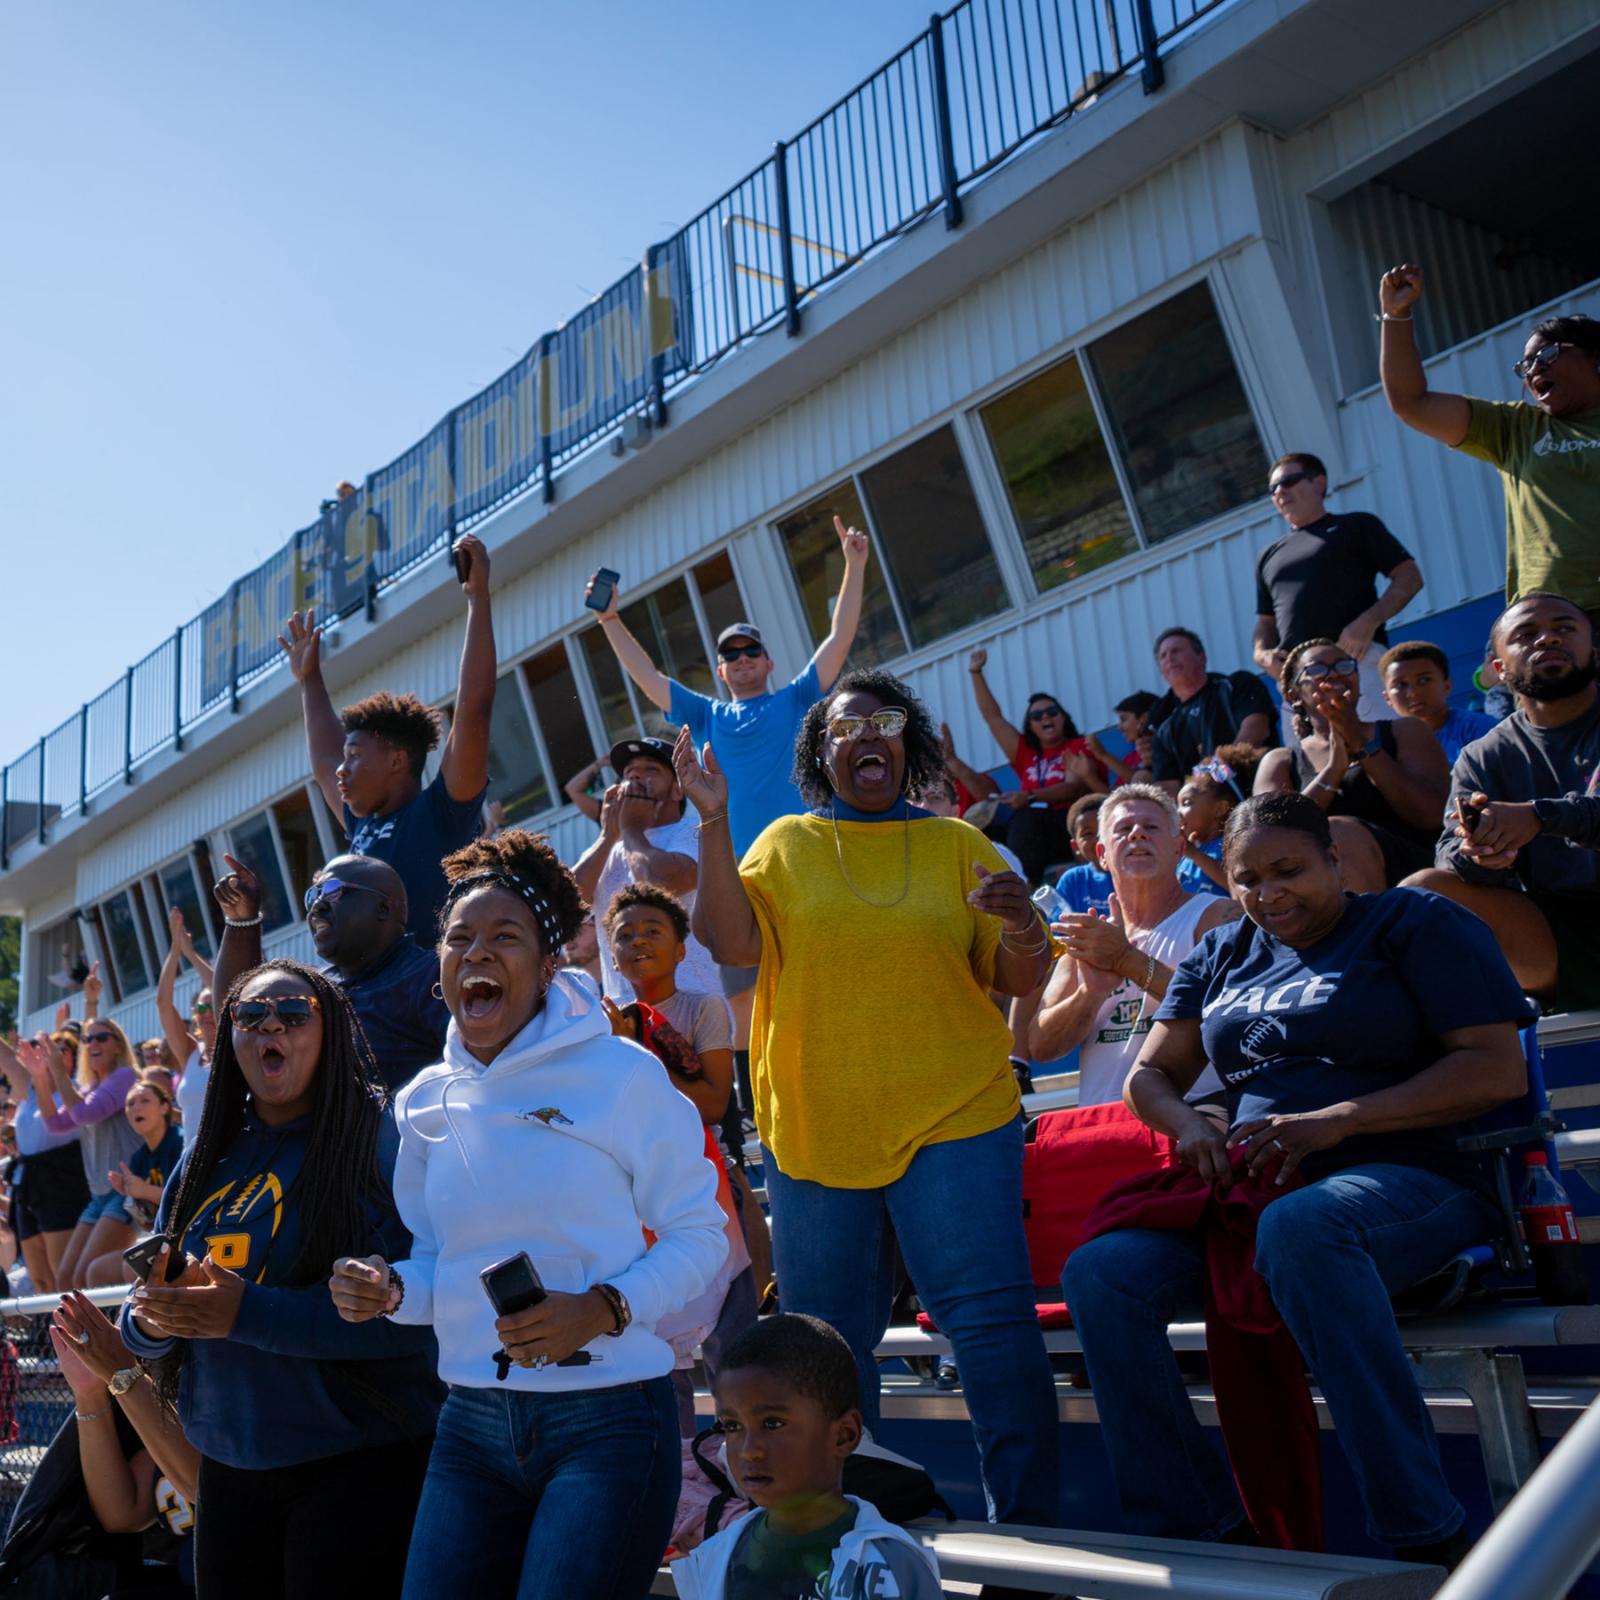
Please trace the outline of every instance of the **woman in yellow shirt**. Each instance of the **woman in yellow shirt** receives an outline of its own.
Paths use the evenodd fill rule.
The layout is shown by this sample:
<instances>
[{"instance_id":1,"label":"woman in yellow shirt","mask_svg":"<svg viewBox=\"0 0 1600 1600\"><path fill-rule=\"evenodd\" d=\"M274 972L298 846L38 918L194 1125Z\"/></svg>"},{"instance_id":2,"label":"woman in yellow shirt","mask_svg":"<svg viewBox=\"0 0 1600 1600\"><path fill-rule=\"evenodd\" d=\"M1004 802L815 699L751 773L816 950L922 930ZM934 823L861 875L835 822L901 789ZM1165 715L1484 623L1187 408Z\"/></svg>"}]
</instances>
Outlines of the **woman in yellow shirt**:
<instances>
[{"instance_id":1,"label":"woman in yellow shirt","mask_svg":"<svg viewBox=\"0 0 1600 1600\"><path fill-rule=\"evenodd\" d=\"M775 1263L785 1310L819 1316L846 1337L857 1360L867 1423L878 1423L878 1374L873 1352L890 1321L897 1244L924 1306L953 1344L976 1434L992 1519L1050 1525L1059 1515L1057 1416L1053 1384L1037 1325L1021 1216L1022 1125L1007 1025L988 993L1029 994L1044 981L1051 943L1022 882L974 827L920 810L905 797L941 769L939 742L921 701L891 674L851 672L807 712L796 743L795 781L814 811L775 820L736 863L727 824L728 785L707 746L703 767L685 730L674 753L680 784L702 819L695 933L724 966L759 966L751 1034L752 1075L773 1221Z\"/></svg>"}]
</instances>

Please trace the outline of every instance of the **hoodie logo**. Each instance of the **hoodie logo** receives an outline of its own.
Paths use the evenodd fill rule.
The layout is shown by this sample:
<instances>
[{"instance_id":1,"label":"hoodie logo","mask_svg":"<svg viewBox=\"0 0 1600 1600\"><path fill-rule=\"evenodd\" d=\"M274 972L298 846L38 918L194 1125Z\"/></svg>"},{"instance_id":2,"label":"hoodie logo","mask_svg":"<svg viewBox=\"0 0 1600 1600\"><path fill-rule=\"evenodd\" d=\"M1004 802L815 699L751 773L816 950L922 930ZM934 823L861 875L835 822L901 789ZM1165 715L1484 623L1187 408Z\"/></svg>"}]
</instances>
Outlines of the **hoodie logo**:
<instances>
[{"instance_id":1,"label":"hoodie logo","mask_svg":"<svg viewBox=\"0 0 1600 1600\"><path fill-rule=\"evenodd\" d=\"M518 1114L518 1120L529 1121L537 1121L547 1126L557 1125L572 1126L572 1120L555 1107L546 1106Z\"/></svg>"}]
</instances>

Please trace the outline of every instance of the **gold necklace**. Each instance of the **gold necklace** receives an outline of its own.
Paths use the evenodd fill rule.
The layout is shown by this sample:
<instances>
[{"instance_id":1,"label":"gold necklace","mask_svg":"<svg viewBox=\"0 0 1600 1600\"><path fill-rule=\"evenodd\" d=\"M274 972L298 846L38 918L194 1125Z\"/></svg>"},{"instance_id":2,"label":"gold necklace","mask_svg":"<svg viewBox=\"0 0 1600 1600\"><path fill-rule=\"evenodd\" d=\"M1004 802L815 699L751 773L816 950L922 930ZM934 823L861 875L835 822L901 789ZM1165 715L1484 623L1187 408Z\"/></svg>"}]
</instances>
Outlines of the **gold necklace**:
<instances>
[{"instance_id":1,"label":"gold necklace","mask_svg":"<svg viewBox=\"0 0 1600 1600\"><path fill-rule=\"evenodd\" d=\"M909 891L910 873L909 829L909 806L904 817L904 880L901 891L894 899L886 902L877 901L863 894L853 883L845 866L841 838L838 828L836 811L830 806L830 815L841 874L848 888L857 899L875 908L888 909L902 902Z\"/></svg>"}]
</instances>

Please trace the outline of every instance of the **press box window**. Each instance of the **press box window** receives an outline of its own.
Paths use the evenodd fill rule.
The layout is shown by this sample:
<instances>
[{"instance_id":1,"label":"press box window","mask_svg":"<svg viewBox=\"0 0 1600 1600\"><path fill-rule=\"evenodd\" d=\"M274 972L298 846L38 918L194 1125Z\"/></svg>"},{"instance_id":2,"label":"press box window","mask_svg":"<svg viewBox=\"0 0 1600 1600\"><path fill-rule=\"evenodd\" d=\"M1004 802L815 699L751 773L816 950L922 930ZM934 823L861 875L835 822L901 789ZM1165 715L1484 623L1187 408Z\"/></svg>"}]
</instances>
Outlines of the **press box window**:
<instances>
[{"instance_id":1,"label":"press box window","mask_svg":"<svg viewBox=\"0 0 1600 1600\"><path fill-rule=\"evenodd\" d=\"M550 808L551 798L534 734L525 711L514 669L498 679L490 729L488 798L499 803L506 823L517 822Z\"/></svg>"},{"instance_id":2,"label":"press box window","mask_svg":"<svg viewBox=\"0 0 1600 1600\"><path fill-rule=\"evenodd\" d=\"M268 813L260 812L229 830L233 855L251 869L260 882L263 931L268 933L289 925L296 917L280 864Z\"/></svg>"}]
</instances>

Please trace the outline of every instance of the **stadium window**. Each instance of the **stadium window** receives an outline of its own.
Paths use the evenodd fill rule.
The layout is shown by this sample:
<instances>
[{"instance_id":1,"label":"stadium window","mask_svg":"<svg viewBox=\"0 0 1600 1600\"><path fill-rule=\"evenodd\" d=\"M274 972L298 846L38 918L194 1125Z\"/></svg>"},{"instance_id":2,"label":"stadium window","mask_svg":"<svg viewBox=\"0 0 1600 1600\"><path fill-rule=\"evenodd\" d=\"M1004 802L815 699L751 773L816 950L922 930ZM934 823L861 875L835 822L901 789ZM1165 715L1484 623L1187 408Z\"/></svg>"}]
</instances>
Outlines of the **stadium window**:
<instances>
[{"instance_id":1,"label":"stadium window","mask_svg":"<svg viewBox=\"0 0 1600 1600\"><path fill-rule=\"evenodd\" d=\"M641 731L634 707L631 684L627 681L609 643L598 625L585 629L579 636L586 667L597 698L607 748L625 738L638 737Z\"/></svg>"},{"instance_id":2,"label":"stadium window","mask_svg":"<svg viewBox=\"0 0 1600 1600\"><path fill-rule=\"evenodd\" d=\"M28 969L28 1008L34 1012L52 1008L78 993L89 966L81 927L77 916L69 916L29 934Z\"/></svg>"},{"instance_id":3,"label":"stadium window","mask_svg":"<svg viewBox=\"0 0 1600 1600\"><path fill-rule=\"evenodd\" d=\"M693 569L694 584L698 592L711 647L723 628L742 621L752 621L736 579L731 558L727 550L722 550Z\"/></svg>"},{"instance_id":4,"label":"stadium window","mask_svg":"<svg viewBox=\"0 0 1600 1600\"><path fill-rule=\"evenodd\" d=\"M269 813L263 810L228 829L231 854L255 873L261 884L262 897L263 933L270 933L291 924L297 917L297 904L290 899Z\"/></svg>"},{"instance_id":5,"label":"stadium window","mask_svg":"<svg viewBox=\"0 0 1600 1600\"><path fill-rule=\"evenodd\" d=\"M317 871L323 866L325 857L312 812L310 799L304 788L298 788L271 805L271 811L276 825L295 907L303 904L303 897Z\"/></svg>"},{"instance_id":6,"label":"stadium window","mask_svg":"<svg viewBox=\"0 0 1600 1600\"><path fill-rule=\"evenodd\" d=\"M181 911L188 931L199 953L209 959L213 949L209 921L204 910L204 904L191 855L187 853L159 867L157 875L165 908L169 913L174 908Z\"/></svg>"},{"instance_id":7,"label":"stadium window","mask_svg":"<svg viewBox=\"0 0 1600 1600\"><path fill-rule=\"evenodd\" d=\"M1146 542L1157 543L1263 495L1268 461L1208 285L1201 281L1089 345L1090 365L1110 423L1112 439L1130 483Z\"/></svg>"},{"instance_id":8,"label":"stadium window","mask_svg":"<svg viewBox=\"0 0 1600 1600\"><path fill-rule=\"evenodd\" d=\"M523 662L522 669L538 726L548 758L550 780L557 790L593 760L593 739L579 698L571 661L564 643L556 643Z\"/></svg>"},{"instance_id":9,"label":"stadium window","mask_svg":"<svg viewBox=\"0 0 1600 1600\"><path fill-rule=\"evenodd\" d=\"M100 925L115 979L118 998L124 999L149 987L153 980L147 968L130 890L124 889L100 901Z\"/></svg>"},{"instance_id":10,"label":"stadium window","mask_svg":"<svg viewBox=\"0 0 1600 1600\"><path fill-rule=\"evenodd\" d=\"M515 668L498 679L490 729L488 799L500 804L505 823L515 823L550 808L551 796L535 735L522 697Z\"/></svg>"},{"instance_id":11,"label":"stadium window","mask_svg":"<svg viewBox=\"0 0 1600 1600\"><path fill-rule=\"evenodd\" d=\"M979 415L995 457L1036 587L1042 592L1068 582L1137 550L1139 543L1095 411L1082 366L1076 356L1068 356L981 406Z\"/></svg>"},{"instance_id":12,"label":"stadium window","mask_svg":"<svg viewBox=\"0 0 1600 1600\"><path fill-rule=\"evenodd\" d=\"M813 644L818 646L831 628L831 611L843 578L843 557L834 524L836 514L849 526L866 527L867 521L853 480L848 479L775 523L799 592ZM867 566L861 619L850 655L851 667L873 667L907 653L908 645L888 583L881 552L875 551Z\"/></svg>"},{"instance_id":13,"label":"stadium window","mask_svg":"<svg viewBox=\"0 0 1600 1600\"><path fill-rule=\"evenodd\" d=\"M946 424L862 472L859 477L883 559L890 569L915 647L925 645L1005 609L1009 600L952 426Z\"/></svg>"}]
</instances>

